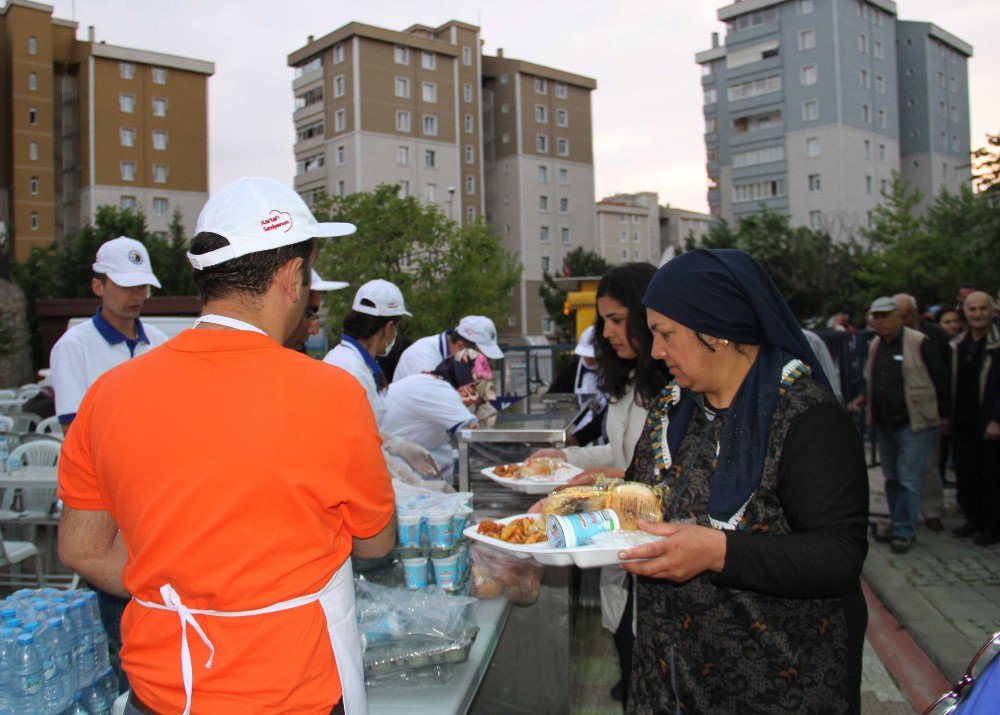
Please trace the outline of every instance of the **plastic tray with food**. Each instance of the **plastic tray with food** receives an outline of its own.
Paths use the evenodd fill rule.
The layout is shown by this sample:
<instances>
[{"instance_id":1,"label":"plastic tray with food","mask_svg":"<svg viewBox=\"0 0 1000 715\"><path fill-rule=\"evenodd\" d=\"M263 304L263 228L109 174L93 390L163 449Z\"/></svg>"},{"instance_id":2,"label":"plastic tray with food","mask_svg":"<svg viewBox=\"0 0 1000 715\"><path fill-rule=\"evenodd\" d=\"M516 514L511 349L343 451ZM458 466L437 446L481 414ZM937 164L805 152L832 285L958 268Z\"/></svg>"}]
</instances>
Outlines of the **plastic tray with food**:
<instances>
[{"instance_id":1,"label":"plastic tray with food","mask_svg":"<svg viewBox=\"0 0 1000 715\"><path fill-rule=\"evenodd\" d=\"M366 679L375 680L394 675L402 671L447 664L461 663L466 661L479 629L474 627L457 640L432 635L422 634L407 635L399 639L370 645L366 647L363 658Z\"/></svg>"},{"instance_id":2,"label":"plastic tray with food","mask_svg":"<svg viewBox=\"0 0 1000 715\"><path fill-rule=\"evenodd\" d=\"M528 460L522 463L512 463L482 469L481 473L488 478L514 491L535 495L546 494L556 488L564 485L583 470L557 459L542 457Z\"/></svg>"}]
</instances>

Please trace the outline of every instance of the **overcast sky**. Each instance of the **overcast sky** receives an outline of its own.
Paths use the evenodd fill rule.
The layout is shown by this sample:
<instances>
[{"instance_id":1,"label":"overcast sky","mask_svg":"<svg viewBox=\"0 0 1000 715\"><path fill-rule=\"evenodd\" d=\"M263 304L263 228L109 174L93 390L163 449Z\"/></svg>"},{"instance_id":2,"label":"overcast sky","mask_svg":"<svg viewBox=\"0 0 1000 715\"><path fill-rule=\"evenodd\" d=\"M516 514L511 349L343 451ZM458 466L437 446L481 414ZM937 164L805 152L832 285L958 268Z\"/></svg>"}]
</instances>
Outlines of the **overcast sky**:
<instances>
[{"instance_id":1,"label":"overcast sky","mask_svg":"<svg viewBox=\"0 0 1000 715\"><path fill-rule=\"evenodd\" d=\"M86 26L95 25L97 39L112 44L192 57L215 62L216 73L209 81L210 189L214 190L243 175L267 175L291 184L294 170L291 71L286 64L286 55L304 45L309 34L319 37L353 20L400 31L415 23L436 26L452 19L480 25L487 55L503 47L505 55L595 78L599 86L593 94L595 177L598 198L616 192L658 191L661 202L697 211L707 211L700 72L692 55L710 46L710 32L725 32L714 11L725 3L702 0L633 0L613 2L590 0L438 0L433 2L350 0L165 0L54 0L55 16L79 22L78 39L86 39ZM1000 94L995 90L1000 73L1000 0L901 0L897 7L900 19L931 21L975 46L975 56L970 62L972 147L984 145L986 132L1000 132Z\"/></svg>"}]
</instances>

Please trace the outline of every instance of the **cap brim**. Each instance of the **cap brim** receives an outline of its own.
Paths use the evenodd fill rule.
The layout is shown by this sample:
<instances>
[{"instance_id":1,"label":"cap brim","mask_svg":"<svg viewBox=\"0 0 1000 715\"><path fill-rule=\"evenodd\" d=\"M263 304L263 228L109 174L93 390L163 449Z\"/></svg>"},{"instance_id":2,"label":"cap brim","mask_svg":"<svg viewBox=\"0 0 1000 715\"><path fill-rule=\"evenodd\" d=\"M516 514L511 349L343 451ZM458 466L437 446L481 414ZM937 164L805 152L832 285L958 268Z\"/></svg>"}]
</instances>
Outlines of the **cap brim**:
<instances>
[{"instance_id":1,"label":"cap brim","mask_svg":"<svg viewBox=\"0 0 1000 715\"><path fill-rule=\"evenodd\" d=\"M105 275L116 284L122 287L134 287L146 285L158 288L162 287L160 283L154 274L146 272L136 272L132 273L106 273Z\"/></svg>"},{"instance_id":2,"label":"cap brim","mask_svg":"<svg viewBox=\"0 0 1000 715\"><path fill-rule=\"evenodd\" d=\"M336 281L321 280L319 281L313 281L310 286L310 290L324 292L342 289L348 287L350 284L346 282Z\"/></svg>"},{"instance_id":3,"label":"cap brim","mask_svg":"<svg viewBox=\"0 0 1000 715\"><path fill-rule=\"evenodd\" d=\"M574 350L575 354L582 357L595 358L595 350L591 347L582 347L578 345Z\"/></svg>"},{"instance_id":4,"label":"cap brim","mask_svg":"<svg viewBox=\"0 0 1000 715\"><path fill-rule=\"evenodd\" d=\"M354 224L343 222L331 222L327 223L317 223L314 234L318 238L340 237L350 235L356 232L357 228Z\"/></svg>"},{"instance_id":5,"label":"cap brim","mask_svg":"<svg viewBox=\"0 0 1000 715\"><path fill-rule=\"evenodd\" d=\"M477 343L476 345L480 352L482 352L487 358L499 360L504 358L504 354L496 344Z\"/></svg>"}]
</instances>

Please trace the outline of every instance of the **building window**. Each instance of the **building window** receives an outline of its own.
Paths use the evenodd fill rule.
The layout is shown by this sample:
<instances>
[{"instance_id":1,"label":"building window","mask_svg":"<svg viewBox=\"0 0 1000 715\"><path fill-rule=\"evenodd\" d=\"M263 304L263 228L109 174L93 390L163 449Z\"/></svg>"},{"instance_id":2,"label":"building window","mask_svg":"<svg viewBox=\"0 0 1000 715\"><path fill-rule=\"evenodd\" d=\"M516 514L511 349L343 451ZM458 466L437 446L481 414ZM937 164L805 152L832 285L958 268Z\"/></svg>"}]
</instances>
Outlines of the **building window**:
<instances>
[{"instance_id":1,"label":"building window","mask_svg":"<svg viewBox=\"0 0 1000 715\"><path fill-rule=\"evenodd\" d=\"M474 118L472 113L468 113L464 115L464 128L465 132L470 134L474 132Z\"/></svg>"},{"instance_id":2,"label":"building window","mask_svg":"<svg viewBox=\"0 0 1000 715\"><path fill-rule=\"evenodd\" d=\"M399 195L404 198L410 196L410 185L408 180L400 180L399 183Z\"/></svg>"},{"instance_id":3,"label":"building window","mask_svg":"<svg viewBox=\"0 0 1000 715\"><path fill-rule=\"evenodd\" d=\"M425 160L424 164L425 168L435 168L436 160L436 152L433 150L425 150L424 154Z\"/></svg>"},{"instance_id":4,"label":"building window","mask_svg":"<svg viewBox=\"0 0 1000 715\"><path fill-rule=\"evenodd\" d=\"M410 113L407 111L396 111L396 130L403 132L411 132L411 126Z\"/></svg>"},{"instance_id":5,"label":"building window","mask_svg":"<svg viewBox=\"0 0 1000 715\"><path fill-rule=\"evenodd\" d=\"M436 70L436 54L432 52L423 51L421 55L421 65L423 69L432 70Z\"/></svg>"},{"instance_id":6,"label":"building window","mask_svg":"<svg viewBox=\"0 0 1000 715\"><path fill-rule=\"evenodd\" d=\"M337 43L333 48L333 64L339 64L343 62L345 58L345 47L344 43Z\"/></svg>"},{"instance_id":7,"label":"building window","mask_svg":"<svg viewBox=\"0 0 1000 715\"><path fill-rule=\"evenodd\" d=\"M153 116L161 117L165 117L167 113L167 100L163 98L153 98L151 103Z\"/></svg>"},{"instance_id":8,"label":"building window","mask_svg":"<svg viewBox=\"0 0 1000 715\"><path fill-rule=\"evenodd\" d=\"M540 227L540 241L543 243L548 243L550 240L550 236L549 227L544 225Z\"/></svg>"},{"instance_id":9,"label":"building window","mask_svg":"<svg viewBox=\"0 0 1000 715\"><path fill-rule=\"evenodd\" d=\"M799 31L798 40L798 50L807 50L815 48L815 31L811 28Z\"/></svg>"},{"instance_id":10,"label":"building window","mask_svg":"<svg viewBox=\"0 0 1000 715\"><path fill-rule=\"evenodd\" d=\"M153 84L163 85L166 84L167 78L167 69L160 67L151 67L151 75Z\"/></svg>"},{"instance_id":11,"label":"building window","mask_svg":"<svg viewBox=\"0 0 1000 715\"><path fill-rule=\"evenodd\" d=\"M869 88L870 84L869 73L867 69L860 69L860 83L863 88Z\"/></svg>"},{"instance_id":12,"label":"building window","mask_svg":"<svg viewBox=\"0 0 1000 715\"><path fill-rule=\"evenodd\" d=\"M811 101L804 102L802 106L802 115L803 121L814 121L819 119L819 104L817 100L809 100Z\"/></svg>"},{"instance_id":13,"label":"building window","mask_svg":"<svg viewBox=\"0 0 1000 715\"><path fill-rule=\"evenodd\" d=\"M569 212L569 199L565 197L559 198L559 209L560 213L564 213L564 214Z\"/></svg>"},{"instance_id":14,"label":"building window","mask_svg":"<svg viewBox=\"0 0 1000 715\"><path fill-rule=\"evenodd\" d=\"M802 66L800 73L800 81L803 86L814 85L817 81L817 71L815 65Z\"/></svg>"},{"instance_id":15,"label":"building window","mask_svg":"<svg viewBox=\"0 0 1000 715\"><path fill-rule=\"evenodd\" d=\"M423 134L429 136L436 136L438 132L438 125L436 116L432 115L423 115Z\"/></svg>"},{"instance_id":16,"label":"building window","mask_svg":"<svg viewBox=\"0 0 1000 715\"><path fill-rule=\"evenodd\" d=\"M472 66L472 52L471 48L466 46L462 48L462 61L463 65L468 66Z\"/></svg>"},{"instance_id":17,"label":"building window","mask_svg":"<svg viewBox=\"0 0 1000 715\"><path fill-rule=\"evenodd\" d=\"M806 138L806 157L816 157L821 155L821 146L819 138Z\"/></svg>"},{"instance_id":18,"label":"building window","mask_svg":"<svg viewBox=\"0 0 1000 715\"><path fill-rule=\"evenodd\" d=\"M565 227L560 229L560 238L562 244L570 244L570 229Z\"/></svg>"},{"instance_id":19,"label":"building window","mask_svg":"<svg viewBox=\"0 0 1000 715\"><path fill-rule=\"evenodd\" d=\"M431 203L436 201L436 183L426 183L425 201Z\"/></svg>"},{"instance_id":20,"label":"building window","mask_svg":"<svg viewBox=\"0 0 1000 715\"><path fill-rule=\"evenodd\" d=\"M813 0L798 0L797 5L797 13L800 15L807 15L813 13Z\"/></svg>"},{"instance_id":21,"label":"building window","mask_svg":"<svg viewBox=\"0 0 1000 715\"><path fill-rule=\"evenodd\" d=\"M959 115L958 110L956 106L952 105L950 108L950 120L956 122L959 120Z\"/></svg>"},{"instance_id":22,"label":"building window","mask_svg":"<svg viewBox=\"0 0 1000 715\"><path fill-rule=\"evenodd\" d=\"M779 144L766 147L739 152L732 154L732 165L737 168L752 166L785 160L784 144Z\"/></svg>"},{"instance_id":23,"label":"building window","mask_svg":"<svg viewBox=\"0 0 1000 715\"><path fill-rule=\"evenodd\" d=\"M401 98L410 98L409 79L400 77L395 77L395 96Z\"/></svg>"},{"instance_id":24,"label":"building window","mask_svg":"<svg viewBox=\"0 0 1000 715\"><path fill-rule=\"evenodd\" d=\"M886 115L885 111L881 109L877 111L876 118L876 123L879 128L886 128L887 124Z\"/></svg>"},{"instance_id":25,"label":"building window","mask_svg":"<svg viewBox=\"0 0 1000 715\"><path fill-rule=\"evenodd\" d=\"M502 103L500 108L501 114L508 114L509 112L509 104L505 102L503 103Z\"/></svg>"},{"instance_id":26,"label":"building window","mask_svg":"<svg viewBox=\"0 0 1000 715\"><path fill-rule=\"evenodd\" d=\"M463 101L470 103L473 101L473 92L472 85L466 82L463 86Z\"/></svg>"},{"instance_id":27,"label":"building window","mask_svg":"<svg viewBox=\"0 0 1000 715\"><path fill-rule=\"evenodd\" d=\"M547 80L543 78L536 77L534 80L534 89L536 93L541 94L547 94Z\"/></svg>"},{"instance_id":28,"label":"building window","mask_svg":"<svg viewBox=\"0 0 1000 715\"><path fill-rule=\"evenodd\" d=\"M555 97L562 99L566 99L568 94L567 89L567 84L560 82L555 82Z\"/></svg>"},{"instance_id":29,"label":"building window","mask_svg":"<svg viewBox=\"0 0 1000 715\"><path fill-rule=\"evenodd\" d=\"M346 158L345 156L346 152L344 145L338 145L335 149L335 165L344 165Z\"/></svg>"},{"instance_id":30,"label":"building window","mask_svg":"<svg viewBox=\"0 0 1000 715\"><path fill-rule=\"evenodd\" d=\"M135 211L137 207L137 200L135 196L129 196L123 195L120 199L120 208L123 210L128 210Z\"/></svg>"},{"instance_id":31,"label":"building window","mask_svg":"<svg viewBox=\"0 0 1000 715\"><path fill-rule=\"evenodd\" d=\"M508 144L510 141L510 136L509 132L504 132L503 134L502 132L501 140L502 144Z\"/></svg>"},{"instance_id":32,"label":"building window","mask_svg":"<svg viewBox=\"0 0 1000 715\"><path fill-rule=\"evenodd\" d=\"M621 256L622 260L627 260L628 256L628 250L627 248L623 248L622 250L621 248Z\"/></svg>"},{"instance_id":33,"label":"building window","mask_svg":"<svg viewBox=\"0 0 1000 715\"><path fill-rule=\"evenodd\" d=\"M158 217L164 217L168 215L169 206L169 202L167 198L158 197L154 197L152 202L154 215Z\"/></svg>"},{"instance_id":34,"label":"building window","mask_svg":"<svg viewBox=\"0 0 1000 715\"><path fill-rule=\"evenodd\" d=\"M337 98L344 96L345 92L345 77L341 74L334 77L333 82L333 87L334 97Z\"/></svg>"},{"instance_id":35,"label":"building window","mask_svg":"<svg viewBox=\"0 0 1000 715\"><path fill-rule=\"evenodd\" d=\"M546 135L538 134L540 135L536 135L536 150L540 153L548 153L548 139Z\"/></svg>"},{"instance_id":36,"label":"building window","mask_svg":"<svg viewBox=\"0 0 1000 715\"><path fill-rule=\"evenodd\" d=\"M865 190L867 194L872 194L873 184L872 176L866 174L865 181Z\"/></svg>"},{"instance_id":37,"label":"building window","mask_svg":"<svg viewBox=\"0 0 1000 715\"><path fill-rule=\"evenodd\" d=\"M877 93L884 96L886 92L885 87L885 81L883 76L876 75L875 80L875 86Z\"/></svg>"},{"instance_id":38,"label":"building window","mask_svg":"<svg viewBox=\"0 0 1000 715\"><path fill-rule=\"evenodd\" d=\"M29 216L29 222L31 230L35 231L39 230L40 226L40 221L38 212L31 212Z\"/></svg>"},{"instance_id":39,"label":"building window","mask_svg":"<svg viewBox=\"0 0 1000 715\"><path fill-rule=\"evenodd\" d=\"M422 82L422 100L429 103L437 103L437 92L436 83L432 82Z\"/></svg>"},{"instance_id":40,"label":"building window","mask_svg":"<svg viewBox=\"0 0 1000 715\"><path fill-rule=\"evenodd\" d=\"M31 35L28 39L28 53L31 55L37 55L37 38Z\"/></svg>"},{"instance_id":41,"label":"building window","mask_svg":"<svg viewBox=\"0 0 1000 715\"><path fill-rule=\"evenodd\" d=\"M120 111L124 113L133 113L135 106L135 99L134 95L123 93L119 95Z\"/></svg>"},{"instance_id":42,"label":"building window","mask_svg":"<svg viewBox=\"0 0 1000 715\"><path fill-rule=\"evenodd\" d=\"M346 110L340 109L334 113L334 132L343 132L346 128Z\"/></svg>"},{"instance_id":43,"label":"building window","mask_svg":"<svg viewBox=\"0 0 1000 715\"><path fill-rule=\"evenodd\" d=\"M337 192L337 196L342 198L347 195L346 186L346 180L338 180L336 192ZM409 195L408 186L408 182L400 182L406 185L405 190L401 185L401 195L405 197Z\"/></svg>"},{"instance_id":44,"label":"building window","mask_svg":"<svg viewBox=\"0 0 1000 715\"><path fill-rule=\"evenodd\" d=\"M884 59L883 47L881 41L875 39L872 44L873 56L878 59Z\"/></svg>"},{"instance_id":45,"label":"building window","mask_svg":"<svg viewBox=\"0 0 1000 715\"><path fill-rule=\"evenodd\" d=\"M295 101L295 106L296 110L321 102L323 99L323 88L321 87L315 87L307 91L300 95L296 96Z\"/></svg>"},{"instance_id":46,"label":"building window","mask_svg":"<svg viewBox=\"0 0 1000 715\"><path fill-rule=\"evenodd\" d=\"M540 195L538 202L540 212L548 212L549 208L548 203L548 195Z\"/></svg>"},{"instance_id":47,"label":"building window","mask_svg":"<svg viewBox=\"0 0 1000 715\"><path fill-rule=\"evenodd\" d=\"M569 156L569 140L567 139L561 138L557 140L557 153L561 156Z\"/></svg>"},{"instance_id":48,"label":"building window","mask_svg":"<svg viewBox=\"0 0 1000 715\"><path fill-rule=\"evenodd\" d=\"M32 195L37 195L39 192L39 181L37 176L31 176L29 183L29 193Z\"/></svg>"},{"instance_id":49,"label":"building window","mask_svg":"<svg viewBox=\"0 0 1000 715\"><path fill-rule=\"evenodd\" d=\"M811 229L816 230L820 230L822 226L821 212L817 210L809 211L809 225Z\"/></svg>"},{"instance_id":50,"label":"building window","mask_svg":"<svg viewBox=\"0 0 1000 715\"><path fill-rule=\"evenodd\" d=\"M711 105L717 103L717 91L714 87L709 89L705 89L703 95L703 100L705 105Z\"/></svg>"},{"instance_id":51,"label":"building window","mask_svg":"<svg viewBox=\"0 0 1000 715\"><path fill-rule=\"evenodd\" d=\"M861 104L861 116L862 122L867 124L870 123L870 108L868 104Z\"/></svg>"},{"instance_id":52,"label":"building window","mask_svg":"<svg viewBox=\"0 0 1000 715\"><path fill-rule=\"evenodd\" d=\"M28 87L29 91L37 91L37 76L35 72L29 72L28 79Z\"/></svg>"},{"instance_id":53,"label":"building window","mask_svg":"<svg viewBox=\"0 0 1000 715\"><path fill-rule=\"evenodd\" d=\"M762 95L782 90L781 75L775 75L768 77L762 78L731 86L727 88L728 101L736 101Z\"/></svg>"},{"instance_id":54,"label":"building window","mask_svg":"<svg viewBox=\"0 0 1000 715\"><path fill-rule=\"evenodd\" d=\"M317 121L306 125L298 129L297 133L298 141L304 141L316 137L322 136L324 133L324 125L322 121Z\"/></svg>"},{"instance_id":55,"label":"building window","mask_svg":"<svg viewBox=\"0 0 1000 715\"><path fill-rule=\"evenodd\" d=\"M153 164L153 183L166 183L168 176L168 166L164 164Z\"/></svg>"},{"instance_id":56,"label":"building window","mask_svg":"<svg viewBox=\"0 0 1000 715\"><path fill-rule=\"evenodd\" d=\"M549 272L550 268L550 258L547 256L542 256L540 261L540 265L542 273L545 274ZM551 331L551 327L549 327L549 331ZM543 326L544 324L544 318L543 320Z\"/></svg>"},{"instance_id":57,"label":"building window","mask_svg":"<svg viewBox=\"0 0 1000 715\"><path fill-rule=\"evenodd\" d=\"M473 164L475 159L474 148L472 144L466 144L464 148L465 163L469 164Z\"/></svg>"},{"instance_id":58,"label":"building window","mask_svg":"<svg viewBox=\"0 0 1000 715\"><path fill-rule=\"evenodd\" d=\"M135 174L136 166L135 162L120 162L120 175L122 181L135 181Z\"/></svg>"},{"instance_id":59,"label":"building window","mask_svg":"<svg viewBox=\"0 0 1000 715\"><path fill-rule=\"evenodd\" d=\"M878 150L879 156L879 161L884 163L886 160L886 146L883 144L879 144Z\"/></svg>"},{"instance_id":60,"label":"building window","mask_svg":"<svg viewBox=\"0 0 1000 715\"><path fill-rule=\"evenodd\" d=\"M152 143L154 150L166 150L168 145L168 135L166 131L154 130L152 133Z\"/></svg>"},{"instance_id":61,"label":"building window","mask_svg":"<svg viewBox=\"0 0 1000 715\"><path fill-rule=\"evenodd\" d=\"M394 59L395 63L403 65L409 65L409 48L401 46L394 46Z\"/></svg>"},{"instance_id":62,"label":"building window","mask_svg":"<svg viewBox=\"0 0 1000 715\"><path fill-rule=\"evenodd\" d=\"M948 88L950 92L957 92L957 80L955 76L949 76L948 81Z\"/></svg>"},{"instance_id":63,"label":"building window","mask_svg":"<svg viewBox=\"0 0 1000 715\"><path fill-rule=\"evenodd\" d=\"M33 125L37 125L37 109L34 107L29 107L29 124Z\"/></svg>"},{"instance_id":64,"label":"building window","mask_svg":"<svg viewBox=\"0 0 1000 715\"><path fill-rule=\"evenodd\" d=\"M870 160L872 158L872 154L871 147L872 149L871 141L866 139L863 143L863 157Z\"/></svg>"},{"instance_id":65,"label":"building window","mask_svg":"<svg viewBox=\"0 0 1000 715\"><path fill-rule=\"evenodd\" d=\"M471 175L467 175L465 178L465 187L467 195L475 195L475 178Z\"/></svg>"},{"instance_id":66,"label":"building window","mask_svg":"<svg viewBox=\"0 0 1000 715\"><path fill-rule=\"evenodd\" d=\"M33 141L29 143L29 160L34 161L38 160L38 143Z\"/></svg>"},{"instance_id":67,"label":"building window","mask_svg":"<svg viewBox=\"0 0 1000 715\"><path fill-rule=\"evenodd\" d=\"M821 189L821 182L819 174L809 174L808 177L808 192L819 192Z\"/></svg>"},{"instance_id":68,"label":"building window","mask_svg":"<svg viewBox=\"0 0 1000 715\"><path fill-rule=\"evenodd\" d=\"M538 181L541 183L548 183L548 170L547 166L543 165L538 165Z\"/></svg>"},{"instance_id":69,"label":"building window","mask_svg":"<svg viewBox=\"0 0 1000 715\"><path fill-rule=\"evenodd\" d=\"M406 146L397 146L396 159L397 164L405 166L409 165L409 148Z\"/></svg>"},{"instance_id":70,"label":"building window","mask_svg":"<svg viewBox=\"0 0 1000 715\"><path fill-rule=\"evenodd\" d=\"M548 123L547 107L544 105L535 105L535 121L539 123Z\"/></svg>"},{"instance_id":71,"label":"building window","mask_svg":"<svg viewBox=\"0 0 1000 715\"><path fill-rule=\"evenodd\" d=\"M859 35L859 51L863 54L868 54L868 36L863 33Z\"/></svg>"},{"instance_id":72,"label":"building window","mask_svg":"<svg viewBox=\"0 0 1000 715\"><path fill-rule=\"evenodd\" d=\"M771 180L756 183L734 186L733 191L733 203L753 202L781 196L784 196L784 180Z\"/></svg>"},{"instance_id":73,"label":"building window","mask_svg":"<svg viewBox=\"0 0 1000 715\"><path fill-rule=\"evenodd\" d=\"M470 223L474 223L476 219L476 210L475 206L467 206L467 221Z\"/></svg>"},{"instance_id":74,"label":"building window","mask_svg":"<svg viewBox=\"0 0 1000 715\"><path fill-rule=\"evenodd\" d=\"M558 181L559 185L564 185L562 186L568 185L568 169L559 169L558 174Z\"/></svg>"},{"instance_id":75,"label":"building window","mask_svg":"<svg viewBox=\"0 0 1000 715\"><path fill-rule=\"evenodd\" d=\"M563 128L568 127L568 114L567 110L563 109L557 109L555 113L556 125Z\"/></svg>"},{"instance_id":76,"label":"building window","mask_svg":"<svg viewBox=\"0 0 1000 715\"><path fill-rule=\"evenodd\" d=\"M119 62L119 70L120 78L126 80L130 80L134 78L135 68L134 64L130 62Z\"/></svg>"}]
</instances>

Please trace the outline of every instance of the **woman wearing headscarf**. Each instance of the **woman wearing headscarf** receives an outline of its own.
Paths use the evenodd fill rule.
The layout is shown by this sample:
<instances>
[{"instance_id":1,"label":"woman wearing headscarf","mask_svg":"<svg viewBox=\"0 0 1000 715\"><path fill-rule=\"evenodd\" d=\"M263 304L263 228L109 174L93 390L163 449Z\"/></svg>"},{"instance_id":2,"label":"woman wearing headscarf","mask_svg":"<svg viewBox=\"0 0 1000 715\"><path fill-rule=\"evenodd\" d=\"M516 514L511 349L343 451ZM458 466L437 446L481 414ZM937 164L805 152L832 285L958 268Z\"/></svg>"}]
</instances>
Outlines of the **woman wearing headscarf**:
<instances>
[{"instance_id":1,"label":"woman wearing headscarf","mask_svg":"<svg viewBox=\"0 0 1000 715\"><path fill-rule=\"evenodd\" d=\"M620 552L621 559L644 558L621 566L637 575L637 627L629 712L859 712L861 656L867 613L860 587L860 572L867 549L868 484L862 446L849 417L832 394L799 327L772 280L755 260L741 251L697 249L675 258L658 270L643 298L653 339L652 355L663 361L674 376L649 414L626 477L668 487L662 524L640 524L661 540Z\"/></svg>"}]
</instances>

